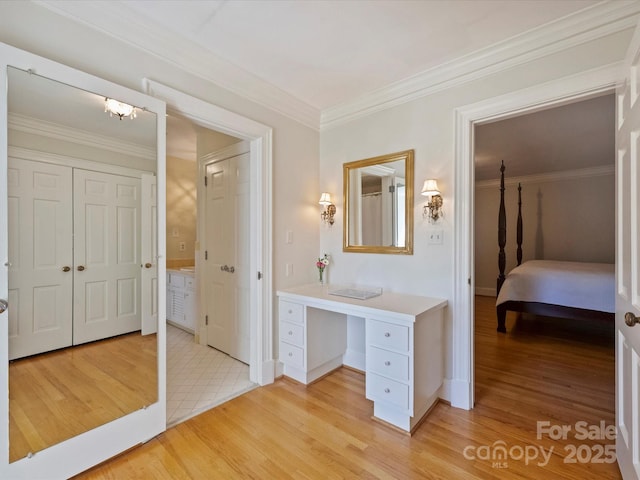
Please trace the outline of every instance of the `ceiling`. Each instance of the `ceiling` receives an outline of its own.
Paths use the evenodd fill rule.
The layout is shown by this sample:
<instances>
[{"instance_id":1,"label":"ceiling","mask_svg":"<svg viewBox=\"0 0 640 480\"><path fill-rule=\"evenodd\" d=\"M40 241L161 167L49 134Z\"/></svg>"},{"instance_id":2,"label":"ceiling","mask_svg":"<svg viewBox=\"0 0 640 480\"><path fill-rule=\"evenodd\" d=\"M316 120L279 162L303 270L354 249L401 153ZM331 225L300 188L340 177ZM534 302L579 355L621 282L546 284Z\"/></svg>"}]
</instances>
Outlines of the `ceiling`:
<instances>
[{"instance_id":1,"label":"ceiling","mask_svg":"<svg viewBox=\"0 0 640 480\"><path fill-rule=\"evenodd\" d=\"M316 112L331 110L369 94L407 81L416 76L475 58L485 58L487 51L509 51L505 46L522 44L523 38L554 38L548 34L580 22L587 11L593 18L610 3L591 0L199 0L119 0L86 2L43 0L40 4L169 60L232 90L234 84L244 87L249 98L258 99L266 92L275 94L269 99L292 98ZM487 136L478 146L478 179L494 177L495 166L484 163L487 158L510 157L510 173L516 176L518 160L524 172L544 167L558 168L560 157L570 165L589 165L596 161L593 153L608 150L605 146L584 146L596 138L586 133L593 125L580 128L577 122L548 118L560 113L554 109L528 119L517 120L509 127L507 122L482 127ZM168 151L172 156L194 158L193 128L168 116ZM555 143L534 160L533 154L544 149L540 144L532 144L532 134L551 125L559 127L549 129ZM583 142L575 155L566 154L570 138ZM592 117L574 110L588 107L569 107L580 121ZM612 4L633 6L633 2L622 1ZM541 119L539 125L521 125ZM273 90L265 90L260 86L269 85Z\"/></svg>"},{"instance_id":2,"label":"ceiling","mask_svg":"<svg viewBox=\"0 0 640 480\"><path fill-rule=\"evenodd\" d=\"M615 103L613 93L583 101L508 119L477 126L475 130L475 179L479 181L499 178L499 170L502 159L506 167L505 176L514 177L544 173L567 171L606 166L613 166L615 161Z\"/></svg>"},{"instance_id":3,"label":"ceiling","mask_svg":"<svg viewBox=\"0 0 640 480\"><path fill-rule=\"evenodd\" d=\"M120 2L105 2L104 9L114 8L135 16L139 23L150 29L160 26L171 34L199 45L211 54L247 71L319 110L352 100L363 93L375 90L502 41L595 4L594 0L421 0L246 0L174 1L127 0Z\"/></svg>"}]
</instances>

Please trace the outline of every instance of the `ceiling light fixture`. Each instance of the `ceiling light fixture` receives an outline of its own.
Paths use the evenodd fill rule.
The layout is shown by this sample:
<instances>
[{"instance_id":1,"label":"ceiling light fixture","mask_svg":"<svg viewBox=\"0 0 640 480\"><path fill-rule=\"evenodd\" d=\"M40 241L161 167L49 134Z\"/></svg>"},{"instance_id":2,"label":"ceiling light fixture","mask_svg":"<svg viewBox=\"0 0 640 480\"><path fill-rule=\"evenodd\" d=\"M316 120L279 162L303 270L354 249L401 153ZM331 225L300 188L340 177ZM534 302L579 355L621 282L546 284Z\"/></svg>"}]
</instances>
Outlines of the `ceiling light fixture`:
<instances>
[{"instance_id":1,"label":"ceiling light fixture","mask_svg":"<svg viewBox=\"0 0 640 480\"><path fill-rule=\"evenodd\" d=\"M106 97L105 100L105 112L109 113L111 117L114 115L118 116L120 120L124 117L136 118L136 109L134 106Z\"/></svg>"}]
</instances>

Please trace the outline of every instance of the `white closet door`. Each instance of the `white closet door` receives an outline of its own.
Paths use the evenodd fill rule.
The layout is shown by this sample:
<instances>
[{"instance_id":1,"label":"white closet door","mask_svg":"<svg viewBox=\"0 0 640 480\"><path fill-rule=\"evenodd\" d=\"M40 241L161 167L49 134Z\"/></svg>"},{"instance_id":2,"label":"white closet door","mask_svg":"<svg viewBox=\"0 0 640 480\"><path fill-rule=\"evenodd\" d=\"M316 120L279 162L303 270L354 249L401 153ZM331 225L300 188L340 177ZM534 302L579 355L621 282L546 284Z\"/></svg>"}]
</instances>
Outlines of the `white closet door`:
<instances>
[{"instance_id":1,"label":"white closet door","mask_svg":"<svg viewBox=\"0 0 640 480\"><path fill-rule=\"evenodd\" d=\"M8 158L8 211L9 263L9 360L69 346L72 344L72 288L73 284L72 257L72 169L67 167L18 159Z\"/></svg>"},{"instance_id":2,"label":"white closet door","mask_svg":"<svg viewBox=\"0 0 640 480\"><path fill-rule=\"evenodd\" d=\"M140 292L141 286L140 251L140 197L141 183L140 179L76 169L74 173L74 266L74 322L73 343L78 344L134 331L141 329L141 317Z\"/></svg>"},{"instance_id":3,"label":"white closet door","mask_svg":"<svg viewBox=\"0 0 640 480\"><path fill-rule=\"evenodd\" d=\"M142 335L157 333L158 325L158 303L157 294L158 290L157 261L158 256L157 245L157 189L156 176L145 173L142 177L141 222L141 255L142 261L141 265L142 299Z\"/></svg>"}]
</instances>

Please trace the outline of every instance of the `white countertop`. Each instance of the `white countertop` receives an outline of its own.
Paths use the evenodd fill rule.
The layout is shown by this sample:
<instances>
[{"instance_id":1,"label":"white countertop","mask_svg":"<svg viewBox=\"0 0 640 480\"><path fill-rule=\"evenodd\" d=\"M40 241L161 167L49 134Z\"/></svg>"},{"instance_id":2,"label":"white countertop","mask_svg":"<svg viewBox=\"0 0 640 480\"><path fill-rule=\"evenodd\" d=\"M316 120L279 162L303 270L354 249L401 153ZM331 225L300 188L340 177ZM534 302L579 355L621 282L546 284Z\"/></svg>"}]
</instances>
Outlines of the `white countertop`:
<instances>
[{"instance_id":1,"label":"white countertop","mask_svg":"<svg viewBox=\"0 0 640 480\"><path fill-rule=\"evenodd\" d=\"M189 276L194 277L195 273L195 268L193 267L183 267L179 268L167 268L166 271L170 273L185 275Z\"/></svg>"},{"instance_id":2,"label":"white countertop","mask_svg":"<svg viewBox=\"0 0 640 480\"><path fill-rule=\"evenodd\" d=\"M320 308L331 305L333 310L355 315L366 313L375 314L381 312L387 312L391 314L405 316L407 320L413 320L422 313L446 307L448 303L446 299L396 293L392 292L384 292L378 296L363 300L333 295L329 294L329 289L339 287L339 285L330 285L311 284L280 290L276 293L280 298L293 300L297 298L310 306L316 306Z\"/></svg>"}]
</instances>

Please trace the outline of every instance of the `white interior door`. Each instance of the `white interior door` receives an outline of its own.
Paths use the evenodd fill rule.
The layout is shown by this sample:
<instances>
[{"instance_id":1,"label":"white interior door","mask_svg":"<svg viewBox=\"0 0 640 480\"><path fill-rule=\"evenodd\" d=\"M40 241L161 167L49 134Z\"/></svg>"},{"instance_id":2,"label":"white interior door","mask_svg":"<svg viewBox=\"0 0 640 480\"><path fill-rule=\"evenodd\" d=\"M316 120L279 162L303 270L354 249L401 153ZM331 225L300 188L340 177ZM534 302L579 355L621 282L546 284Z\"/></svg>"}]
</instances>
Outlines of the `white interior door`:
<instances>
[{"instance_id":1,"label":"white interior door","mask_svg":"<svg viewBox=\"0 0 640 480\"><path fill-rule=\"evenodd\" d=\"M616 144L617 149L616 182L617 199L616 244L617 253L616 266L616 421L617 427L616 450L619 467L625 479L640 479L640 326L635 325L640 319L640 197L638 193L640 186L639 150L640 142L640 28L637 28L627 56L625 80L617 89L617 121ZM631 325L625 324L625 316Z\"/></svg>"},{"instance_id":2,"label":"white interior door","mask_svg":"<svg viewBox=\"0 0 640 480\"><path fill-rule=\"evenodd\" d=\"M76 169L74 173L74 266L74 322L73 343L79 344L141 329L140 291L141 287L140 248L140 201L141 179Z\"/></svg>"},{"instance_id":3,"label":"white interior door","mask_svg":"<svg viewBox=\"0 0 640 480\"><path fill-rule=\"evenodd\" d=\"M9 360L69 346L72 344L72 292L73 285L72 256L73 249L72 226L72 168L18 159L10 158L8 164L9 280Z\"/></svg>"},{"instance_id":4,"label":"white interior door","mask_svg":"<svg viewBox=\"0 0 640 480\"><path fill-rule=\"evenodd\" d=\"M141 269L142 335L157 333L158 323L158 300L157 295L158 289L157 260L158 256L157 243L157 187L156 176L149 174L143 174L141 181L141 256L142 260Z\"/></svg>"},{"instance_id":5,"label":"white interior door","mask_svg":"<svg viewBox=\"0 0 640 480\"><path fill-rule=\"evenodd\" d=\"M207 335L207 343L237 359L246 363L250 362L250 310L249 243L250 159L249 152L207 165L206 170L207 179L206 198L206 250L207 313L208 318Z\"/></svg>"},{"instance_id":6,"label":"white interior door","mask_svg":"<svg viewBox=\"0 0 640 480\"><path fill-rule=\"evenodd\" d=\"M229 160L224 160L206 166L207 183L206 192L206 215L205 276L206 286L204 290L207 294L206 308L207 324L207 344L226 353L231 354L232 323L231 319L234 315L232 308L233 302L228 301L232 294L232 275L229 271L233 251L232 247L234 240L234 212L228 210L227 203L229 199L231 169Z\"/></svg>"}]
</instances>

